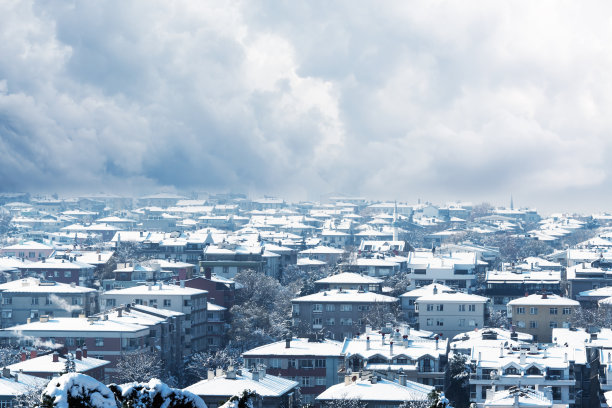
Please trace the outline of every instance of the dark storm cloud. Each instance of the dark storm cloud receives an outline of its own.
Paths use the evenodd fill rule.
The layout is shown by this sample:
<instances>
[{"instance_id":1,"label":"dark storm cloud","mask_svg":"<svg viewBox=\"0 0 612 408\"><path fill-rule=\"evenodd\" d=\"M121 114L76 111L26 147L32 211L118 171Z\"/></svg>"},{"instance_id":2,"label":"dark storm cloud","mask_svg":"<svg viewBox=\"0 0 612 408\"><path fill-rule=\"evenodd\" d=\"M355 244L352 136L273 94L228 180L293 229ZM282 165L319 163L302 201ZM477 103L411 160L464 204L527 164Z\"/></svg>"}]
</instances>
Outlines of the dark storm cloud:
<instances>
[{"instance_id":1,"label":"dark storm cloud","mask_svg":"<svg viewBox=\"0 0 612 408\"><path fill-rule=\"evenodd\" d=\"M186 2L114 1L93 3L8 1L0 3L0 188L58 191L114 190L138 193L145 189L172 187L179 189L244 190L255 194L271 192L295 198L317 197L321 192L338 191L394 199L499 199L513 193L527 203L552 207L576 190L593 201L606 202L609 189L612 112L611 5L605 2L583 5L549 2L388 2Z\"/></svg>"}]
</instances>

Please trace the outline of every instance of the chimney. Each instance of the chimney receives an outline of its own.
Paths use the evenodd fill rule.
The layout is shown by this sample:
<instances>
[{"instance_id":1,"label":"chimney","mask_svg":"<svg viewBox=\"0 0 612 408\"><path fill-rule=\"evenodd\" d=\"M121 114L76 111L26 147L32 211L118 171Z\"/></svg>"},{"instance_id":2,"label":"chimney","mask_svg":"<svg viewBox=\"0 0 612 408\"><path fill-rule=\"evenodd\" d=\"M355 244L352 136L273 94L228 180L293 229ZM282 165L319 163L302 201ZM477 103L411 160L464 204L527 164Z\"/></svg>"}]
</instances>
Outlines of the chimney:
<instances>
[{"instance_id":1,"label":"chimney","mask_svg":"<svg viewBox=\"0 0 612 408\"><path fill-rule=\"evenodd\" d=\"M438 291L437 286L434 285L433 289L433 293L434 295L438 293Z\"/></svg>"},{"instance_id":2,"label":"chimney","mask_svg":"<svg viewBox=\"0 0 612 408\"><path fill-rule=\"evenodd\" d=\"M210 369L209 368L207 376L208 374L208 380L211 380L215 378L214 370Z\"/></svg>"},{"instance_id":3,"label":"chimney","mask_svg":"<svg viewBox=\"0 0 612 408\"><path fill-rule=\"evenodd\" d=\"M205 278L209 280L211 279L212 274L211 269L210 267L206 267L205 270Z\"/></svg>"},{"instance_id":4,"label":"chimney","mask_svg":"<svg viewBox=\"0 0 612 408\"><path fill-rule=\"evenodd\" d=\"M499 357L502 358L503 356L503 344L500 343L500 352Z\"/></svg>"},{"instance_id":5,"label":"chimney","mask_svg":"<svg viewBox=\"0 0 612 408\"><path fill-rule=\"evenodd\" d=\"M33 359L37 357L37 351L35 350L31 350L30 353L30 359Z\"/></svg>"},{"instance_id":6,"label":"chimney","mask_svg":"<svg viewBox=\"0 0 612 408\"><path fill-rule=\"evenodd\" d=\"M402 340L403 345L404 347L408 347L409 343L408 339L408 335L403 335Z\"/></svg>"},{"instance_id":7,"label":"chimney","mask_svg":"<svg viewBox=\"0 0 612 408\"><path fill-rule=\"evenodd\" d=\"M370 338L368 335L366 338L366 350L370 350Z\"/></svg>"},{"instance_id":8,"label":"chimney","mask_svg":"<svg viewBox=\"0 0 612 408\"><path fill-rule=\"evenodd\" d=\"M2 376L6 378L10 378L11 374L10 376L10 369L6 367L5 366L2 370Z\"/></svg>"},{"instance_id":9,"label":"chimney","mask_svg":"<svg viewBox=\"0 0 612 408\"><path fill-rule=\"evenodd\" d=\"M216 368L216 370L215 374L218 378L219 377L223 375L223 369L220 367Z\"/></svg>"},{"instance_id":10,"label":"chimney","mask_svg":"<svg viewBox=\"0 0 612 408\"><path fill-rule=\"evenodd\" d=\"M436 336L435 341L435 346L436 348L434 349L438 350L439 346L439 340L438 336Z\"/></svg>"},{"instance_id":11,"label":"chimney","mask_svg":"<svg viewBox=\"0 0 612 408\"><path fill-rule=\"evenodd\" d=\"M611 364L612 362L612 355L609 351L608 353L608 364Z\"/></svg>"},{"instance_id":12,"label":"chimney","mask_svg":"<svg viewBox=\"0 0 612 408\"><path fill-rule=\"evenodd\" d=\"M27 319L27 324L30 324L31 323L31 319L29 316Z\"/></svg>"},{"instance_id":13,"label":"chimney","mask_svg":"<svg viewBox=\"0 0 612 408\"><path fill-rule=\"evenodd\" d=\"M53 352L53 356L52 354L53 360L51 361L55 362L59 362L59 353L57 351Z\"/></svg>"},{"instance_id":14,"label":"chimney","mask_svg":"<svg viewBox=\"0 0 612 408\"><path fill-rule=\"evenodd\" d=\"M236 379L236 372L233 366L231 365L227 367L229 368L228 369L226 373L226 379Z\"/></svg>"},{"instance_id":15,"label":"chimney","mask_svg":"<svg viewBox=\"0 0 612 408\"><path fill-rule=\"evenodd\" d=\"M520 353L520 364L525 364L526 362L526 352L525 350L521 350Z\"/></svg>"},{"instance_id":16,"label":"chimney","mask_svg":"<svg viewBox=\"0 0 612 408\"><path fill-rule=\"evenodd\" d=\"M98 260L99 262L103 259L101 259L101 254L98 254Z\"/></svg>"},{"instance_id":17,"label":"chimney","mask_svg":"<svg viewBox=\"0 0 612 408\"><path fill-rule=\"evenodd\" d=\"M291 338L287 338L286 341L285 348L288 348L286 349L290 348Z\"/></svg>"},{"instance_id":18,"label":"chimney","mask_svg":"<svg viewBox=\"0 0 612 408\"><path fill-rule=\"evenodd\" d=\"M351 383L351 376L347 374L346 376L345 374L345 379L344 384L346 385L350 385Z\"/></svg>"},{"instance_id":19,"label":"chimney","mask_svg":"<svg viewBox=\"0 0 612 408\"><path fill-rule=\"evenodd\" d=\"M20 354L20 359L22 362L27 360L27 355L25 351L22 351Z\"/></svg>"},{"instance_id":20,"label":"chimney","mask_svg":"<svg viewBox=\"0 0 612 408\"><path fill-rule=\"evenodd\" d=\"M152 286L151 285L147 285L148 291L151 291L152 290Z\"/></svg>"},{"instance_id":21,"label":"chimney","mask_svg":"<svg viewBox=\"0 0 612 408\"><path fill-rule=\"evenodd\" d=\"M389 346L390 346L389 348L391 357L393 354L393 341L390 341Z\"/></svg>"},{"instance_id":22,"label":"chimney","mask_svg":"<svg viewBox=\"0 0 612 408\"><path fill-rule=\"evenodd\" d=\"M385 345L385 335L383 332L381 336L382 345Z\"/></svg>"},{"instance_id":23,"label":"chimney","mask_svg":"<svg viewBox=\"0 0 612 408\"><path fill-rule=\"evenodd\" d=\"M84 358L88 358L88 350L86 345L84 345L82 349L82 357Z\"/></svg>"},{"instance_id":24,"label":"chimney","mask_svg":"<svg viewBox=\"0 0 612 408\"><path fill-rule=\"evenodd\" d=\"M407 380L407 376L404 374L400 374L399 377L399 384L403 386L406 386Z\"/></svg>"},{"instance_id":25,"label":"chimney","mask_svg":"<svg viewBox=\"0 0 612 408\"><path fill-rule=\"evenodd\" d=\"M259 374L260 374L258 370L256 369L254 369L252 373L252 380L255 381L259 381Z\"/></svg>"},{"instance_id":26,"label":"chimney","mask_svg":"<svg viewBox=\"0 0 612 408\"><path fill-rule=\"evenodd\" d=\"M180 281L180 286L181 288L185 288L185 281L183 280Z\"/></svg>"},{"instance_id":27,"label":"chimney","mask_svg":"<svg viewBox=\"0 0 612 408\"><path fill-rule=\"evenodd\" d=\"M564 363L567 363L568 361L568 355L567 353L568 352L564 353Z\"/></svg>"},{"instance_id":28,"label":"chimney","mask_svg":"<svg viewBox=\"0 0 612 408\"><path fill-rule=\"evenodd\" d=\"M79 348L77 348L75 352L76 358L78 360L82 360L82 350Z\"/></svg>"}]
</instances>

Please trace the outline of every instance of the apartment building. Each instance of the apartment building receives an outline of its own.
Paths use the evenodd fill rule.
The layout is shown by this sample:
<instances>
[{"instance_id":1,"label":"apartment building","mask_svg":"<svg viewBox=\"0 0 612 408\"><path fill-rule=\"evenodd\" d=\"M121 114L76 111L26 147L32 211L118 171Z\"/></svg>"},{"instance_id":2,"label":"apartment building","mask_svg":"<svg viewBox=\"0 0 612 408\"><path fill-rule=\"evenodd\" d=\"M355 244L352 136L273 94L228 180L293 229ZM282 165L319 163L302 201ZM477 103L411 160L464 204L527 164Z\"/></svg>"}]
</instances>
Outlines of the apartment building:
<instances>
[{"instance_id":1,"label":"apartment building","mask_svg":"<svg viewBox=\"0 0 612 408\"><path fill-rule=\"evenodd\" d=\"M448 340L444 340L420 337L424 333L411 329L408 325L396 328L388 328L378 331L373 331L368 327L365 332L357 336L345 339L342 349L345 360L345 372L357 372L364 370L372 372L392 380L398 380L401 374L405 375L408 380L436 387L439 391L443 389L446 364L446 355L448 351Z\"/></svg>"},{"instance_id":2,"label":"apartment building","mask_svg":"<svg viewBox=\"0 0 612 408\"><path fill-rule=\"evenodd\" d=\"M233 306L235 302L236 284L233 280L220 277L211 273L211 268L206 268L204 276L199 276L185 281L185 286L188 287L208 291L208 301L229 309Z\"/></svg>"},{"instance_id":3,"label":"apartment building","mask_svg":"<svg viewBox=\"0 0 612 408\"><path fill-rule=\"evenodd\" d=\"M26 323L28 319L37 319L43 315L58 317L77 317L81 314L90 315L98 312L98 293L95 289L69 284L60 283L33 278L24 278L0 285L0 298L2 303L0 326L3 328Z\"/></svg>"},{"instance_id":4,"label":"apartment building","mask_svg":"<svg viewBox=\"0 0 612 408\"><path fill-rule=\"evenodd\" d=\"M367 292L381 293L383 280L375 277L363 275L362 274L347 272L343 272L320 279L315 282L315 289L319 291L339 289L346 290L361 290Z\"/></svg>"},{"instance_id":5,"label":"apartment building","mask_svg":"<svg viewBox=\"0 0 612 408\"><path fill-rule=\"evenodd\" d=\"M455 291L440 291L434 286L431 294L426 294L416 299L415 304L415 310L418 314L418 328L424 330L432 331L445 338L452 338L458 334L466 331L484 327L485 322L488 311L489 298Z\"/></svg>"},{"instance_id":6,"label":"apartment building","mask_svg":"<svg viewBox=\"0 0 612 408\"><path fill-rule=\"evenodd\" d=\"M340 340L346 337L351 337L356 333L363 333L366 323L363 317L375 309L390 310L391 306L397 303L397 298L369 292L354 290L339 290L322 291L321 292L293 299L292 304L293 327L300 333L308 333L314 331L323 331L327 337Z\"/></svg>"},{"instance_id":7,"label":"apartment building","mask_svg":"<svg viewBox=\"0 0 612 408\"><path fill-rule=\"evenodd\" d=\"M571 326L570 321L580 303L574 300L554 295L549 295L545 294L541 295L535 294L512 300L507 305L507 314L516 329L533 335L535 341L547 343L552 341L552 331L554 328L563 327L567 328Z\"/></svg>"},{"instance_id":8,"label":"apartment building","mask_svg":"<svg viewBox=\"0 0 612 408\"><path fill-rule=\"evenodd\" d=\"M400 296L400 301L402 313L403 313L407 323L417 328L419 323L418 318L418 312L416 308L416 300L420 297L433 294L434 290L442 292L448 291L452 291L453 289L445 285L437 283L433 283L409 291L401 295Z\"/></svg>"},{"instance_id":9,"label":"apartment building","mask_svg":"<svg viewBox=\"0 0 612 408\"><path fill-rule=\"evenodd\" d=\"M101 295L101 309L106 310L122 305L133 304L175 311L185 314L185 339L184 344L187 354L204 350L209 346L206 337L207 301L208 291L184 287L182 282L180 286L159 283L155 285L151 284L107 291Z\"/></svg>"},{"instance_id":10,"label":"apartment building","mask_svg":"<svg viewBox=\"0 0 612 408\"><path fill-rule=\"evenodd\" d=\"M418 251L409 253L407 265L408 272L411 276L413 288L419 287L433 283L434 281L460 290L470 290L474 287L477 270L486 268L486 262L478 260L477 254L473 252L455 252L443 254L430 251Z\"/></svg>"},{"instance_id":11,"label":"apartment building","mask_svg":"<svg viewBox=\"0 0 612 408\"><path fill-rule=\"evenodd\" d=\"M561 272L552 270L540 271L523 271L518 269L510 271L487 271L485 279L485 287L483 294L492 300L492 308L497 311L506 312L506 304L512 300L522 297L526 294L547 293L561 295Z\"/></svg>"},{"instance_id":12,"label":"apartment building","mask_svg":"<svg viewBox=\"0 0 612 408\"><path fill-rule=\"evenodd\" d=\"M292 379L298 382L304 403L314 404L315 397L326 389L339 382L338 371L342 366L344 359L342 352L342 343L328 339L319 340L313 337L309 338L292 338L251 349L243 354L245 368L258 367L264 364L267 373L284 378Z\"/></svg>"},{"instance_id":13,"label":"apartment building","mask_svg":"<svg viewBox=\"0 0 612 408\"><path fill-rule=\"evenodd\" d=\"M38 356L35 350L30 352L22 351L20 362L7 366L11 373L22 373L49 380L50 378L58 377L65 372L66 362L67 358L56 351L52 353ZM75 372L85 374L100 381L105 381L105 367L109 365L110 361L95 358L88 355L88 350L86 346L75 350L73 357Z\"/></svg>"},{"instance_id":14,"label":"apartment building","mask_svg":"<svg viewBox=\"0 0 612 408\"><path fill-rule=\"evenodd\" d=\"M94 266L74 260L47 258L40 261L27 264L22 271L25 276L35 276L61 283L80 285L81 286L92 286L94 277Z\"/></svg>"}]
</instances>

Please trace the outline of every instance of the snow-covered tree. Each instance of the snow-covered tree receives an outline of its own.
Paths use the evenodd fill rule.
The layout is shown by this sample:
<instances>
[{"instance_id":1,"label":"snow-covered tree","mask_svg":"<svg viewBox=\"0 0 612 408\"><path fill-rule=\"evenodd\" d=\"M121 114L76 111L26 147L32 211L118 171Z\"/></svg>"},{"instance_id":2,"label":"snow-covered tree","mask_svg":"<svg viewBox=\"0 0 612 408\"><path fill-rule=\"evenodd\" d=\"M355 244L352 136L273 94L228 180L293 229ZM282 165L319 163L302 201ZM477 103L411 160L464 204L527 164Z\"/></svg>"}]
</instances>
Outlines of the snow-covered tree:
<instances>
[{"instance_id":1,"label":"snow-covered tree","mask_svg":"<svg viewBox=\"0 0 612 408\"><path fill-rule=\"evenodd\" d=\"M224 404L218 408L255 408L255 403L260 397L255 391L248 390L244 390L241 394L230 397Z\"/></svg>"},{"instance_id":2,"label":"snow-covered tree","mask_svg":"<svg viewBox=\"0 0 612 408\"><path fill-rule=\"evenodd\" d=\"M119 402L121 407L126 408L206 408L206 405L200 397L190 392L170 387L158 379L154 378L147 382L122 385L111 384L109 387L112 391Z\"/></svg>"},{"instance_id":3,"label":"snow-covered tree","mask_svg":"<svg viewBox=\"0 0 612 408\"><path fill-rule=\"evenodd\" d=\"M24 392L16 397L13 401L12 408L35 408L41 406L41 395L45 388L46 387L38 387L32 386L28 391Z\"/></svg>"},{"instance_id":4,"label":"snow-covered tree","mask_svg":"<svg viewBox=\"0 0 612 408\"><path fill-rule=\"evenodd\" d=\"M64 369L62 373L63 374L72 373L76 372L76 366L72 352L65 355Z\"/></svg>"},{"instance_id":5,"label":"snow-covered tree","mask_svg":"<svg viewBox=\"0 0 612 408\"><path fill-rule=\"evenodd\" d=\"M110 389L100 382L84 374L74 373L69 373L56 378L52 379L44 390L41 396L42 403L40 407L47 408L118 408L117 402L113 393Z\"/></svg>"},{"instance_id":6,"label":"snow-covered tree","mask_svg":"<svg viewBox=\"0 0 612 408\"><path fill-rule=\"evenodd\" d=\"M324 408L366 408L368 404L358 399L352 398L343 398L341 399L335 399L331 401L323 403Z\"/></svg>"},{"instance_id":7,"label":"snow-covered tree","mask_svg":"<svg viewBox=\"0 0 612 408\"><path fill-rule=\"evenodd\" d=\"M148 381L152 378L158 378L163 377L163 364L158 354L159 353L148 351L145 352L141 351L139 352L129 353L121 356L117 363L117 380L119 383L136 382L143 382Z\"/></svg>"},{"instance_id":8,"label":"snow-covered tree","mask_svg":"<svg viewBox=\"0 0 612 408\"><path fill-rule=\"evenodd\" d=\"M207 378L207 374L208 370L214 369L219 367L225 369L230 365L235 364L241 360L240 354L237 350L226 348L213 352L201 352L192 354L187 365L186 369L189 374L195 377L199 380Z\"/></svg>"},{"instance_id":9,"label":"snow-covered tree","mask_svg":"<svg viewBox=\"0 0 612 408\"><path fill-rule=\"evenodd\" d=\"M19 361L19 349L8 346L0 346L0 365L3 367L13 364Z\"/></svg>"},{"instance_id":10,"label":"snow-covered tree","mask_svg":"<svg viewBox=\"0 0 612 408\"><path fill-rule=\"evenodd\" d=\"M500 328L499 327L507 328L509 324L509 321L505 312L499 310L495 310L492 308L490 308L488 318L485 326Z\"/></svg>"},{"instance_id":11,"label":"snow-covered tree","mask_svg":"<svg viewBox=\"0 0 612 408\"><path fill-rule=\"evenodd\" d=\"M397 324L397 316L401 314L397 310L398 305L390 305L387 303L374 303L369 310L363 316L363 318L367 324L375 328L380 328L385 327L386 323L390 323L394 325Z\"/></svg>"}]
</instances>

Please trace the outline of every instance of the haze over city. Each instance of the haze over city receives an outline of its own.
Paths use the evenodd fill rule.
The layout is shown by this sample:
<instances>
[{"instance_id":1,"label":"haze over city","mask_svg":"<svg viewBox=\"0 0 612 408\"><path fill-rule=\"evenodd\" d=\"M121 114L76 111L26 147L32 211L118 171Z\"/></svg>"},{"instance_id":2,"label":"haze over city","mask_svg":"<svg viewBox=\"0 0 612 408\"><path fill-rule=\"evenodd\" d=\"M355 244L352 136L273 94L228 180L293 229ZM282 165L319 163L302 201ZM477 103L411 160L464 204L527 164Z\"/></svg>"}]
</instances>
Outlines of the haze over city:
<instances>
[{"instance_id":1,"label":"haze over city","mask_svg":"<svg viewBox=\"0 0 612 408\"><path fill-rule=\"evenodd\" d=\"M454 200L507 204L512 194L518 204L537 208L544 212L609 210L611 161L612 95L611 3L605 2L574 3L540 2L361 2L189 2L111 1L102 3L5 1L0 6L0 190L39 193L117 192L136 196L153 191L242 191L253 197L271 194L293 200L317 200L324 194L339 192L373 199L444 202Z\"/></svg>"}]
</instances>

